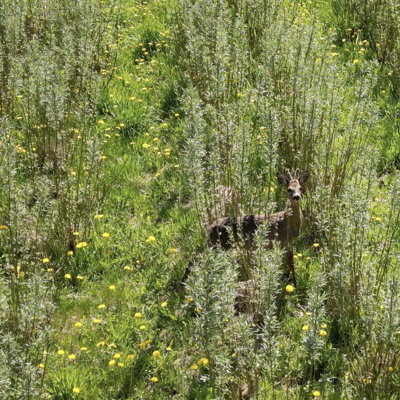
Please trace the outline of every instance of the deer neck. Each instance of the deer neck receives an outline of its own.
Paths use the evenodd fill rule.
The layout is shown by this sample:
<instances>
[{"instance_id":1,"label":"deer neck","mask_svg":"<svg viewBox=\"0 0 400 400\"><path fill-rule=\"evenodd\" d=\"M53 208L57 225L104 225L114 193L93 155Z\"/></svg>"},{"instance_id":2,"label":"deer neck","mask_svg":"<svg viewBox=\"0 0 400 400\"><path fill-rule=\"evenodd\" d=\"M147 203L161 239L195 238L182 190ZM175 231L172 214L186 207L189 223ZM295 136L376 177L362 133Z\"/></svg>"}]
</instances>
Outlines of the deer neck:
<instances>
[{"instance_id":1,"label":"deer neck","mask_svg":"<svg viewBox=\"0 0 400 400\"><path fill-rule=\"evenodd\" d=\"M289 225L294 236L296 236L299 234L300 226L300 205L299 201L290 201L288 200L287 204L286 217Z\"/></svg>"}]
</instances>

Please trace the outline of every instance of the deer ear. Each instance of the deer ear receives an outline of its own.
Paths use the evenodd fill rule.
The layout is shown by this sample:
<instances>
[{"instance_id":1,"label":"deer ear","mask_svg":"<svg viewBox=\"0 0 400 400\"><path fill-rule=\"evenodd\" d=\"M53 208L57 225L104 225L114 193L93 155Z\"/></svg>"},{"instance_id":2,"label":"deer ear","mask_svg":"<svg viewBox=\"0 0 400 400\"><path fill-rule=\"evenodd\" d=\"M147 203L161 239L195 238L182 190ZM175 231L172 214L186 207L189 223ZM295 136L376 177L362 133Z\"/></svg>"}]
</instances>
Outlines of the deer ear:
<instances>
[{"instance_id":1,"label":"deer ear","mask_svg":"<svg viewBox=\"0 0 400 400\"><path fill-rule=\"evenodd\" d=\"M306 171L303 171L299 178L299 182L302 186L309 178L310 174L308 170L304 170Z\"/></svg>"},{"instance_id":2,"label":"deer ear","mask_svg":"<svg viewBox=\"0 0 400 400\"><path fill-rule=\"evenodd\" d=\"M278 180L281 185L287 186L289 182L287 180L285 176L285 175L278 171L276 175L276 176Z\"/></svg>"}]
</instances>

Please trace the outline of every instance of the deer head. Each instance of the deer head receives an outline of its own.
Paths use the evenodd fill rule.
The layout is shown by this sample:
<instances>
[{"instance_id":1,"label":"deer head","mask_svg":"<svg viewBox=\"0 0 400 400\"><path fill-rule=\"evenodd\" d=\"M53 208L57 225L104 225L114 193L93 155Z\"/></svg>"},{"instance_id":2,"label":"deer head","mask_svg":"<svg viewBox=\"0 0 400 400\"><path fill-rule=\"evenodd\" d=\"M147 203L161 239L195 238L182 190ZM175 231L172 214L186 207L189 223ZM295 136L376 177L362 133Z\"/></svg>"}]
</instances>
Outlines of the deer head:
<instances>
[{"instance_id":1,"label":"deer head","mask_svg":"<svg viewBox=\"0 0 400 400\"><path fill-rule=\"evenodd\" d=\"M292 176L289 169L286 169L284 174L277 172L277 178L280 184L281 184L287 188L288 200L292 203L290 204L296 203L301 199L302 193L302 186L309 178L310 174L308 170L302 172L298 169L296 169L294 175Z\"/></svg>"}]
</instances>

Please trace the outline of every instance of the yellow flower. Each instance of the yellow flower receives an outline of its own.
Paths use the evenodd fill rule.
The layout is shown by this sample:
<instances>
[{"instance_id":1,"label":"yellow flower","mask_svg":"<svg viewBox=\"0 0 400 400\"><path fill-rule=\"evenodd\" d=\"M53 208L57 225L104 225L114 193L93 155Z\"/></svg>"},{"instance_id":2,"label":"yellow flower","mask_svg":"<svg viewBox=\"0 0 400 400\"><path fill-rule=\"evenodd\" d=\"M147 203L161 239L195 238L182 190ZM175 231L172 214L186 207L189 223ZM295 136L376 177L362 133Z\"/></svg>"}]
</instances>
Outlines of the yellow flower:
<instances>
[{"instance_id":1,"label":"yellow flower","mask_svg":"<svg viewBox=\"0 0 400 400\"><path fill-rule=\"evenodd\" d=\"M100 304L98 307L98 309L105 309L106 307L106 305L104 304Z\"/></svg>"},{"instance_id":2,"label":"yellow flower","mask_svg":"<svg viewBox=\"0 0 400 400\"><path fill-rule=\"evenodd\" d=\"M99 124L101 125L105 123L104 122L103 120L99 120L98 123Z\"/></svg>"},{"instance_id":3,"label":"yellow flower","mask_svg":"<svg viewBox=\"0 0 400 400\"><path fill-rule=\"evenodd\" d=\"M198 365L194 364L192 365L191 365L190 369L193 370L197 370L198 369Z\"/></svg>"},{"instance_id":4,"label":"yellow flower","mask_svg":"<svg viewBox=\"0 0 400 400\"><path fill-rule=\"evenodd\" d=\"M78 328L82 327L82 323L78 321L79 322L77 322L73 325Z\"/></svg>"},{"instance_id":5,"label":"yellow flower","mask_svg":"<svg viewBox=\"0 0 400 400\"><path fill-rule=\"evenodd\" d=\"M319 336L323 336L323 337L327 335L327 334L326 330L322 329L319 334L321 335Z\"/></svg>"},{"instance_id":6,"label":"yellow flower","mask_svg":"<svg viewBox=\"0 0 400 400\"><path fill-rule=\"evenodd\" d=\"M195 300L191 297L188 297L186 300L187 303L193 302Z\"/></svg>"},{"instance_id":7,"label":"yellow flower","mask_svg":"<svg viewBox=\"0 0 400 400\"><path fill-rule=\"evenodd\" d=\"M388 372L393 372L394 370L395 369L391 366L388 367Z\"/></svg>"},{"instance_id":8,"label":"yellow flower","mask_svg":"<svg viewBox=\"0 0 400 400\"><path fill-rule=\"evenodd\" d=\"M47 263L51 261L47 258L45 258L41 261L44 263Z\"/></svg>"},{"instance_id":9,"label":"yellow flower","mask_svg":"<svg viewBox=\"0 0 400 400\"><path fill-rule=\"evenodd\" d=\"M64 278L65 276L65 279L71 279L72 278L70 274L65 274Z\"/></svg>"},{"instance_id":10,"label":"yellow flower","mask_svg":"<svg viewBox=\"0 0 400 400\"><path fill-rule=\"evenodd\" d=\"M146 328L146 326L145 325L141 325L140 328L140 330L145 330Z\"/></svg>"},{"instance_id":11,"label":"yellow flower","mask_svg":"<svg viewBox=\"0 0 400 400\"><path fill-rule=\"evenodd\" d=\"M134 356L135 355L131 354L127 356L127 360L130 360L134 358Z\"/></svg>"},{"instance_id":12,"label":"yellow flower","mask_svg":"<svg viewBox=\"0 0 400 400\"><path fill-rule=\"evenodd\" d=\"M108 364L110 366L114 366L116 363L116 361L114 360L110 360Z\"/></svg>"},{"instance_id":13,"label":"yellow flower","mask_svg":"<svg viewBox=\"0 0 400 400\"><path fill-rule=\"evenodd\" d=\"M285 289L288 294L293 293L294 289L295 288L291 285L287 285Z\"/></svg>"},{"instance_id":14,"label":"yellow flower","mask_svg":"<svg viewBox=\"0 0 400 400\"><path fill-rule=\"evenodd\" d=\"M116 288L115 285L110 285L109 288L109 290L113 291L117 289Z\"/></svg>"},{"instance_id":15,"label":"yellow flower","mask_svg":"<svg viewBox=\"0 0 400 400\"><path fill-rule=\"evenodd\" d=\"M57 354L60 355L64 355L65 353L65 351L61 349L57 351Z\"/></svg>"},{"instance_id":16,"label":"yellow flower","mask_svg":"<svg viewBox=\"0 0 400 400\"><path fill-rule=\"evenodd\" d=\"M131 268L129 266L125 266L124 269L126 271L130 271Z\"/></svg>"},{"instance_id":17,"label":"yellow flower","mask_svg":"<svg viewBox=\"0 0 400 400\"><path fill-rule=\"evenodd\" d=\"M357 60L356 58L353 62L353 64L358 64L359 62L358 58Z\"/></svg>"},{"instance_id":18,"label":"yellow flower","mask_svg":"<svg viewBox=\"0 0 400 400\"><path fill-rule=\"evenodd\" d=\"M113 357L114 359L118 359L122 356L118 353L117 353L116 354L115 353Z\"/></svg>"},{"instance_id":19,"label":"yellow flower","mask_svg":"<svg viewBox=\"0 0 400 400\"><path fill-rule=\"evenodd\" d=\"M316 390L312 392L313 396L316 397L320 397L321 395L319 391Z\"/></svg>"},{"instance_id":20,"label":"yellow flower","mask_svg":"<svg viewBox=\"0 0 400 400\"><path fill-rule=\"evenodd\" d=\"M89 349L86 347L81 347L80 350L82 351L86 351Z\"/></svg>"},{"instance_id":21,"label":"yellow flower","mask_svg":"<svg viewBox=\"0 0 400 400\"><path fill-rule=\"evenodd\" d=\"M153 236L149 236L146 240L147 243L152 243L156 241L155 237Z\"/></svg>"},{"instance_id":22,"label":"yellow flower","mask_svg":"<svg viewBox=\"0 0 400 400\"><path fill-rule=\"evenodd\" d=\"M302 328L303 331L305 332L309 330L309 327L306 325L305 324Z\"/></svg>"},{"instance_id":23,"label":"yellow flower","mask_svg":"<svg viewBox=\"0 0 400 400\"><path fill-rule=\"evenodd\" d=\"M124 367L124 364L121 362L120 362L117 364L119 368L120 366L121 368Z\"/></svg>"},{"instance_id":24,"label":"yellow flower","mask_svg":"<svg viewBox=\"0 0 400 400\"><path fill-rule=\"evenodd\" d=\"M101 219L105 216L101 214L100 215L96 215L95 214L94 219Z\"/></svg>"},{"instance_id":25,"label":"yellow flower","mask_svg":"<svg viewBox=\"0 0 400 400\"><path fill-rule=\"evenodd\" d=\"M102 323L100 322L102 321L98 318L94 318L96 319L93 319L93 323L98 324Z\"/></svg>"},{"instance_id":26,"label":"yellow flower","mask_svg":"<svg viewBox=\"0 0 400 400\"><path fill-rule=\"evenodd\" d=\"M179 113L175 113L174 115L175 117L179 117Z\"/></svg>"},{"instance_id":27,"label":"yellow flower","mask_svg":"<svg viewBox=\"0 0 400 400\"><path fill-rule=\"evenodd\" d=\"M68 359L71 360L75 360L76 358L75 354L70 354L69 356L68 354Z\"/></svg>"},{"instance_id":28,"label":"yellow flower","mask_svg":"<svg viewBox=\"0 0 400 400\"><path fill-rule=\"evenodd\" d=\"M142 316L142 314L138 312L136 313L135 313L134 317L137 318L141 318Z\"/></svg>"},{"instance_id":29,"label":"yellow flower","mask_svg":"<svg viewBox=\"0 0 400 400\"><path fill-rule=\"evenodd\" d=\"M316 248L319 247L319 243L314 243L313 246L314 247Z\"/></svg>"},{"instance_id":30,"label":"yellow flower","mask_svg":"<svg viewBox=\"0 0 400 400\"><path fill-rule=\"evenodd\" d=\"M159 354L161 353L157 350L153 352L152 355L154 358L159 358L161 354Z\"/></svg>"},{"instance_id":31,"label":"yellow flower","mask_svg":"<svg viewBox=\"0 0 400 400\"><path fill-rule=\"evenodd\" d=\"M80 389L78 387L74 387L73 389L73 393L78 394L80 393Z\"/></svg>"},{"instance_id":32,"label":"yellow flower","mask_svg":"<svg viewBox=\"0 0 400 400\"><path fill-rule=\"evenodd\" d=\"M169 345L166 349L167 351L171 351L172 349Z\"/></svg>"},{"instance_id":33,"label":"yellow flower","mask_svg":"<svg viewBox=\"0 0 400 400\"><path fill-rule=\"evenodd\" d=\"M166 301L162 303L161 306L162 307L166 307L168 304L168 302Z\"/></svg>"},{"instance_id":34,"label":"yellow flower","mask_svg":"<svg viewBox=\"0 0 400 400\"><path fill-rule=\"evenodd\" d=\"M76 247L76 248L81 249L79 248L83 248L87 246L87 243L85 242L81 242L77 244Z\"/></svg>"},{"instance_id":35,"label":"yellow flower","mask_svg":"<svg viewBox=\"0 0 400 400\"><path fill-rule=\"evenodd\" d=\"M41 363L41 364L38 365L39 368L44 369L45 367L45 365Z\"/></svg>"},{"instance_id":36,"label":"yellow flower","mask_svg":"<svg viewBox=\"0 0 400 400\"><path fill-rule=\"evenodd\" d=\"M323 323L322 325L321 323L321 328L326 329L327 328L327 324Z\"/></svg>"},{"instance_id":37,"label":"yellow flower","mask_svg":"<svg viewBox=\"0 0 400 400\"><path fill-rule=\"evenodd\" d=\"M109 238L110 234L109 236L109 233L105 232L102 234L102 237L106 239Z\"/></svg>"},{"instance_id":38,"label":"yellow flower","mask_svg":"<svg viewBox=\"0 0 400 400\"><path fill-rule=\"evenodd\" d=\"M98 342L96 346L97 347L103 347L105 344L105 342L103 341L99 342Z\"/></svg>"},{"instance_id":39,"label":"yellow flower","mask_svg":"<svg viewBox=\"0 0 400 400\"><path fill-rule=\"evenodd\" d=\"M146 347L146 342L141 342L139 345L140 348L143 349Z\"/></svg>"},{"instance_id":40,"label":"yellow flower","mask_svg":"<svg viewBox=\"0 0 400 400\"><path fill-rule=\"evenodd\" d=\"M8 227L5 225L0 225L0 231L8 230Z\"/></svg>"},{"instance_id":41,"label":"yellow flower","mask_svg":"<svg viewBox=\"0 0 400 400\"><path fill-rule=\"evenodd\" d=\"M74 237L75 236L79 236L79 232L73 232Z\"/></svg>"},{"instance_id":42,"label":"yellow flower","mask_svg":"<svg viewBox=\"0 0 400 400\"><path fill-rule=\"evenodd\" d=\"M197 362L198 365L202 365L206 366L210 363L209 362L207 358L200 358Z\"/></svg>"},{"instance_id":43,"label":"yellow flower","mask_svg":"<svg viewBox=\"0 0 400 400\"><path fill-rule=\"evenodd\" d=\"M79 275L75 278L78 280L83 280L84 278L80 275Z\"/></svg>"},{"instance_id":44,"label":"yellow flower","mask_svg":"<svg viewBox=\"0 0 400 400\"><path fill-rule=\"evenodd\" d=\"M72 256L73 255L73 251L68 251L67 254L67 256Z\"/></svg>"},{"instance_id":45,"label":"yellow flower","mask_svg":"<svg viewBox=\"0 0 400 400\"><path fill-rule=\"evenodd\" d=\"M146 143L145 143L141 146L145 149L146 149L150 147L150 145Z\"/></svg>"},{"instance_id":46,"label":"yellow flower","mask_svg":"<svg viewBox=\"0 0 400 400\"><path fill-rule=\"evenodd\" d=\"M152 377L150 380L155 383L158 382L158 378L156 377Z\"/></svg>"}]
</instances>

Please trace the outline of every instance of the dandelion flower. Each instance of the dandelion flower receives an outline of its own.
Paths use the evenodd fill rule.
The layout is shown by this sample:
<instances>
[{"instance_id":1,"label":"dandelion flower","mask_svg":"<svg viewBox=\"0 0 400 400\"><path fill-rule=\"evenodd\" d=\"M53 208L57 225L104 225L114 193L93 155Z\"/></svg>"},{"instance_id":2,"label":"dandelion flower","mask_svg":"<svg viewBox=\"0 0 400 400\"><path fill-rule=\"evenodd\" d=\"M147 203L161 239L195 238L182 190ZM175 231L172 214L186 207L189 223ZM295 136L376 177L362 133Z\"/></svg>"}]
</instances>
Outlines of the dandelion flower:
<instances>
[{"instance_id":1,"label":"dandelion flower","mask_svg":"<svg viewBox=\"0 0 400 400\"><path fill-rule=\"evenodd\" d=\"M83 280L84 279L83 276L79 275L75 278L78 280Z\"/></svg>"},{"instance_id":2,"label":"dandelion flower","mask_svg":"<svg viewBox=\"0 0 400 400\"><path fill-rule=\"evenodd\" d=\"M319 243L314 243L313 246L314 248L318 248L320 246Z\"/></svg>"},{"instance_id":3,"label":"dandelion flower","mask_svg":"<svg viewBox=\"0 0 400 400\"><path fill-rule=\"evenodd\" d=\"M391 366L388 367L388 372L393 372L394 370L395 369Z\"/></svg>"},{"instance_id":4,"label":"dandelion flower","mask_svg":"<svg viewBox=\"0 0 400 400\"><path fill-rule=\"evenodd\" d=\"M76 231L77 232L73 232L74 237L75 236L79 236L80 233Z\"/></svg>"},{"instance_id":5,"label":"dandelion flower","mask_svg":"<svg viewBox=\"0 0 400 400\"><path fill-rule=\"evenodd\" d=\"M312 392L313 396L316 397L320 397L321 395L319 391L316 390Z\"/></svg>"},{"instance_id":6,"label":"dandelion flower","mask_svg":"<svg viewBox=\"0 0 400 400\"><path fill-rule=\"evenodd\" d=\"M327 324L323 323L322 325L321 323L321 328L324 329L328 328L327 327Z\"/></svg>"},{"instance_id":7,"label":"dandelion flower","mask_svg":"<svg viewBox=\"0 0 400 400\"><path fill-rule=\"evenodd\" d=\"M166 307L168 304L168 302L166 301L162 303L161 302L161 307Z\"/></svg>"},{"instance_id":8,"label":"dandelion flower","mask_svg":"<svg viewBox=\"0 0 400 400\"><path fill-rule=\"evenodd\" d=\"M57 354L60 355L64 355L65 353L65 351L61 349L57 351Z\"/></svg>"},{"instance_id":9,"label":"dandelion flower","mask_svg":"<svg viewBox=\"0 0 400 400\"><path fill-rule=\"evenodd\" d=\"M69 360L75 360L76 359L76 355L74 354L69 354L68 357Z\"/></svg>"},{"instance_id":10,"label":"dandelion flower","mask_svg":"<svg viewBox=\"0 0 400 400\"><path fill-rule=\"evenodd\" d=\"M109 288L109 290L113 291L117 289L116 288L115 285L110 285Z\"/></svg>"},{"instance_id":11,"label":"dandelion flower","mask_svg":"<svg viewBox=\"0 0 400 400\"><path fill-rule=\"evenodd\" d=\"M79 349L83 352L88 350L88 348L86 347L82 347Z\"/></svg>"},{"instance_id":12,"label":"dandelion flower","mask_svg":"<svg viewBox=\"0 0 400 400\"><path fill-rule=\"evenodd\" d=\"M357 60L356 58L353 62L353 64L358 64L359 62L358 58Z\"/></svg>"},{"instance_id":13,"label":"dandelion flower","mask_svg":"<svg viewBox=\"0 0 400 400\"><path fill-rule=\"evenodd\" d=\"M145 325L141 325L140 328L140 330L145 330L146 328L146 326Z\"/></svg>"},{"instance_id":14,"label":"dandelion flower","mask_svg":"<svg viewBox=\"0 0 400 400\"><path fill-rule=\"evenodd\" d=\"M136 313L135 313L134 317L137 318L141 318L142 316L142 314L138 312Z\"/></svg>"},{"instance_id":15,"label":"dandelion flower","mask_svg":"<svg viewBox=\"0 0 400 400\"><path fill-rule=\"evenodd\" d=\"M126 357L128 359L126 360L131 360L135 357L133 356L135 355L131 354Z\"/></svg>"},{"instance_id":16,"label":"dandelion flower","mask_svg":"<svg viewBox=\"0 0 400 400\"><path fill-rule=\"evenodd\" d=\"M5 225L1 225L0 227L0 231L3 231L8 230L8 227Z\"/></svg>"},{"instance_id":17,"label":"dandelion flower","mask_svg":"<svg viewBox=\"0 0 400 400\"><path fill-rule=\"evenodd\" d=\"M159 351L157 350L153 352L152 355L154 358L159 358L161 355Z\"/></svg>"},{"instance_id":18,"label":"dandelion flower","mask_svg":"<svg viewBox=\"0 0 400 400\"><path fill-rule=\"evenodd\" d=\"M83 248L87 246L87 243L85 242L81 242L77 244L76 247L76 248L81 249L79 248Z\"/></svg>"},{"instance_id":19,"label":"dandelion flower","mask_svg":"<svg viewBox=\"0 0 400 400\"><path fill-rule=\"evenodd\" d=\"M147 243L154 243L156 240L157 239L153 236L149 236L146 240Z\"/></svg>"},{"instance_id":20,"label":"dandelion flower","mask_svg":"<svg viewBox=\"0 0 400 400\"><path fill-rule=\"evenodd\" d=\"M197 370L198 369L198 365L194 364L192 365L191 365L190 369L193 370Z\"/></svg>"},{"instance_id":21,"label":"dandelion flower","mask_svg":"<svg viewBox=\"0 0 400 400\"><path fill-rule=\"evenodd\" d=\"M152 377L150 380L155 383L158 382L158 378L156 377Z\"/></svg>"},{"instance_id":22,"label":"dandelion flower","mask_svg":"<svg viewBox=\"0 0 400 400\"><path fill-rule=\"evenodd\" d=\"M98 307L98 309L105 309L106 307L106 305L104 304L100 304Z\"/></svg>"},{"instance_id":23,"label":"dandelion flower","mask_svg":"<svg viewBox=\"0 0 400 400\"><path fill-rule=\"evenodd\" d=\"M74 387L73 389L73 393L78 394L80 393L80 389L78 387Z\"/></svg>"},{"instance_id":24,"label":"dandelion flower","mask_svg":"<svg viewBox=\"0 0 400 400\"><path fill-rule=\"evenodd\" d=\"M124 269L126 271L130 271L131 268L129 266L125 266Z\"/></svg>"},{"instance_id":25,"label":"dandelion flower","mask_svg":"<svg viewBox=\"0 0 400 400\"><path fill-rule=\"evenodd\" d=\"M101 125L105 123L104 122L103 120L99 120L98 123L99 124Z\"/></svg>"},{"instance_id":26,"label":"dandelion flower","mask_svg":"<svg viewBox=\"0 0 400 400\"><path fill-rule=\"evenodd\" d=\"M287 285L285 289L288 294L293 293L294 289L295 288L291 285Z\"/></svg>"},{"instance_id":27,"label":"dandelion flower","mask_svg":"<svg viewBox=\"0 0 400 400\"><path fill-rule=\"evenodd\" d=\"M93 321L93 323L98 324L102 323L100 322L102 321L98 318L95 318Z\"/></svg>"},{"instance_id":28,"label":"dandelion flower","mask_svg":"<svg viewBox=\"0 0 400 400\"><path fill-rule=\"evenodd\" d=\"M120 366L121 368L124 367L124 364L121 362L120 362L117 364L119 368Z\"/></svg>"},{"instance_id":29,"label":"dandelion flower","mask_svg":"<svg viewBox=\"0 0 400 400\"><path fill-rule=\"evenodd\" d=\"M49 273L51 273L55 270L52 268L48 268L47 271Z\"/></svg>"},{"instance_id":30,"label":"dandelion flower","mask_svg":"<svg viewBox=\"0 0 400 400\"><path fill-rule=\"evenodd\" d=\"M65 274L64 278L65 276L65 279L71 279L71 277L72 279L71 274Z\"/></svg>"},{"instance_id":31,"label":"dandelion flower","mask_svg":"<svg viewBox=\"0 0 400 400\"><path fill-rule=\"evenodd\" d=\"M186 300L187 303L193 302L194 301L193 297L188 297Z\"/></svg>"},{"instance_id":32,"label":"dandelion flower","mask_svg":"<svg viewBox=\"0 0 400 400\"><path fill-rule=\"evenodd\" d=\"M119 359L121 356L121 354L117 353L115 354L114 354L113 358L115 359Z\"/></svg>"},{"instance_id":33,"label":"dandelion flower","mask_svg":"<svg viewBox=\"0 0 400 400\"><path fill-rule=\"evenodd\" d=\"M68 251L67 254L67 256L72 256L73 255L73 251Z\"/></svg>"},{"instance_id":34,"label":"dandelion flower","mask_svg":"<svg viewBox=\"0 0 400 400\"><path fill-rule=\"evenodd\" d=\"M45 258L41 261L44 263L48 263L51 261L47 258Z\"/></svg>"},{"instance_id":35,"label":"dandelion flower","mask_svg":"<svg viewBox=\"0 0 400 400\"><path fill-rule=\"evenodd\" d=\"M82 323L78 321L79 322L77 322L73 325L78 328L82 327Z\"/></svg>"},{"instance_id":36,"label":"dandelion flower","mask_svg":"<svg viewBox=\"0 0 400 400\"><path fill-rule=\"evenodd\" d=\"M108 364L110 366L114 366L116 363L116 361L114 360L110 360Z\"/></svg>"},{"instance_id":37,"label":"dandelion flower","mask_svg":"<svg viewBox=\"0 0 400 400\"><path fill-rule=\"evenodd\" d=\"M95 219L100 219L104 218L104 215L100 214L99 215L95 215L94 218Z\"/></svg>"},{"instance_id":38,"label":"dandelion flower","mask_svg":"<svg viewBox=\"0 0 400 400\"><path fill-rule=\"evenodd\" d=\"M146 342L141 342L139 345L140 348L143 349L146 347Z\"/></svg>"},{"instance_id":39,"label":"dandelion flower","mask_svg":"<svg viewBox=\"0 0 400 400\"><path fill-rule=\"evenodd\" d=\"M302 328L302 332L303 331L305 332L309 330L309 327L306 325L305 324Z\"/></svg>"},{"instance_id":40,"label":"dandelion flower","mask_svg":"<svg viewBox=\"0 0 400 400\"><path fill-rule=\"evenodd\" d=\"M322 329L321 331L320 329L319 335L323 337L327 335L327 334L326 330Z\"/></svg>"},{"instance_id":41,"label":"dandelion flower","mask_svg":"<svg viewBox=\"0 0 400 400\"><path fill-rule=\"evenodd\" d=\"M44 369L45 367L46 366L42 363L38 365L39 368Z\"/></svg>"},{"instance_id":42,"label":"dandelion flower","mask_svg":"<svg viewBox=\"0 0 400 400\"><path fill-rule=\"evenodd\" d=\"M110 237L109 233L105 232L102 234L102 236L105 240L106 239Z\"/></svg>"},{"instance_id":43,"label":"dandelion flower","mask_svg":"<svg viewBox=\"0 0 400 400\"><path fill-rule=\"evenodd\" d=\"M99 342L98 342L96 346L97 347L103 347L105 344L105 342L103 341Z\"/></svg>"}]
</instances>

